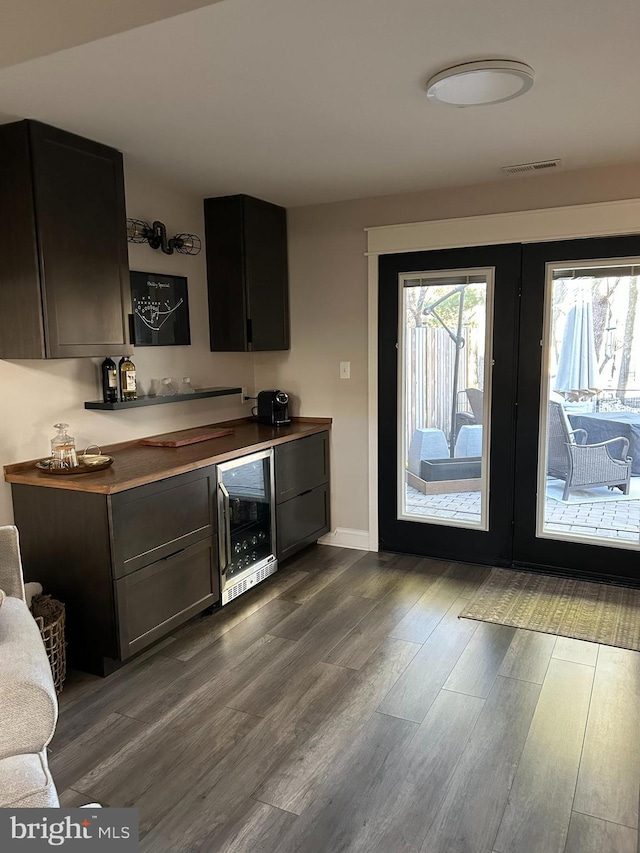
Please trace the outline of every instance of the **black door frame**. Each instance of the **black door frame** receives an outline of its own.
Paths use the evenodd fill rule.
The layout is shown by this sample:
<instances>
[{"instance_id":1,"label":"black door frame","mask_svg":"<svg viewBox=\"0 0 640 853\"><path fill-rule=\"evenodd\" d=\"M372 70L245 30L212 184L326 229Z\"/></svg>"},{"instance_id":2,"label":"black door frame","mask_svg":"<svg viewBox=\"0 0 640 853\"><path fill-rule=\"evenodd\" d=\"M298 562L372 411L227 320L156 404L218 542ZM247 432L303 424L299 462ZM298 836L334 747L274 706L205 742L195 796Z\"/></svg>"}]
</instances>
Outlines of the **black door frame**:
<instances>
[{"instance_id":1,"label":"black door frame","mask_svg":"<svg viewBox=\"0 0 640 853\"><path fill-rule=\"evenodd\" d=\"M573 576L606 578L610 580L640 581L640 554L635 550L546 538L535 537L538 451L538 429L541 388L542 349L541 345L545 290L546 264L555 261L583 261L640 256L640 236L589 238L523 245L522 290L521 315L528 319L521 329L518 386L516 461L515 474L517 483L523 485L515 492L513 566L537 568Z\"/></svg>"},{"instance_id":2,"label":"black door frame","mask_svg":"<svg viewBox=\"0 0 640 853\"><path fill-rule=\"evenodd\" d=\"M380 255L378 261L378 495L379 545L381 549L491 565L537 569L553 573L629 582L640 582L640 560L637 550L535 537L539 417L546 262L579 261L640 256L640 235L617 237L595 237L524 244L509 244ZM397 401L398 276L403 273L454 269L495 266L493 359L497 368L493 374L492 413L491 425L489 531L396 520L397 405L390 406L388 400Z\"/></svg>"},{"instance_id":3,"label":"black door frame","mask_svg":"<svg viewBox=\"0 0 640 853\"><path fill-rule=\"evenodd\" d=\"M519 276L521 267L521 244L381 255L379 259L378 382L378 492L379 544L382 549L410 553L424 553L427 546L429 557L499 565L511 565L512 533L511 511L514 469L516 362L515 343L517 339ZM396 520L397 406L384 401L397 400L398 278L401 273L495 267L493 356L494 364L502 367L499 371L493 370L489 493L489 531L427 523Z\"/></svg>"}]
</instances>

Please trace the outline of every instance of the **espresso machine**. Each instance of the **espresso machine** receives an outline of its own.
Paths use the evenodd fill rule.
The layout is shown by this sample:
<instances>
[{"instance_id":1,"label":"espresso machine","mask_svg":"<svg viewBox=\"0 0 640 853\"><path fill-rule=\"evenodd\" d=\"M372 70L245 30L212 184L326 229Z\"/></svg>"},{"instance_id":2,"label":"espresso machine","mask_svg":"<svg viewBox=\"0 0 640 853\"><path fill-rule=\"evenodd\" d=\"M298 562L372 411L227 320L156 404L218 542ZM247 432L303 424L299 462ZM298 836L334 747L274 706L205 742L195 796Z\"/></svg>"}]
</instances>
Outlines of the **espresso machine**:
<instances>
[{"instance_id":1,"label":"espresso machine","mask_svg":"<svg viewBox=\"0 0 640 853\"><path fill-rule=\"evenodd\" d=\"M259 423L275 426L290 424L291 421L289 413L289 395L280 389L260 391L257 397L257 419Z\"/></svg>"}]
</instances>

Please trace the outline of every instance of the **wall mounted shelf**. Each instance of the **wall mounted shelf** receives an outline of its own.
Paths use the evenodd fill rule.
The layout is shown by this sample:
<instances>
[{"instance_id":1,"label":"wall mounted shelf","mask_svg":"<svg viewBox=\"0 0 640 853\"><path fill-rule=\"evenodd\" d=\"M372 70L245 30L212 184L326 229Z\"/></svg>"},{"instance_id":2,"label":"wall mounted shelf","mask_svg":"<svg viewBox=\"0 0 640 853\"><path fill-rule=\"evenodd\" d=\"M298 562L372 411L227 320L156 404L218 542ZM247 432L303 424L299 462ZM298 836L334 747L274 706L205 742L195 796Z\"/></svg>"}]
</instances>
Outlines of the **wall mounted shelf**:
<instances>
[{"instance_id":1,"label":"wall mounted shelf","mask_svg":"<svg viewBox=\"0 0 640 853\"><path fill-rule=\"evenodd\" d=\"M89 401L84 404L85 409L100 410L122 410L145 406L186 401L214 397L242 394L242 387L213 387L212 388L200 389L188 394L178 394L166 396L140 396L135 401L125 402L106 403L102 401Z\"/></svg>"}]
</instances>

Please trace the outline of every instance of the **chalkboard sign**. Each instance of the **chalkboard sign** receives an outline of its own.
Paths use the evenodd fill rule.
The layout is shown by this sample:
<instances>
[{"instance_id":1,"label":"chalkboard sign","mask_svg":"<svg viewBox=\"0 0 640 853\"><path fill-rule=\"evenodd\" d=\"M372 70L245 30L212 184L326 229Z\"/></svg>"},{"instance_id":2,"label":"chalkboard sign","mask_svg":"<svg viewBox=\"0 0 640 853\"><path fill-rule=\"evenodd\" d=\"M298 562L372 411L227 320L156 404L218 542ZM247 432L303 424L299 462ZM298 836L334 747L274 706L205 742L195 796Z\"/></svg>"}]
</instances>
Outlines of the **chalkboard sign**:
<instances>
[{"instance_id":1,"label":"chalkboard sign","mask_svg":"<svg viewBox=\"0 0 640 853\"><path fill-rule=\"evenodd\" d=\"M183 276L168 275L136 271L131 271L130 278L132 309L132 341L135 346L164 346L191 345L187 285L187 278Z\"/></svg>"}]
</instances>

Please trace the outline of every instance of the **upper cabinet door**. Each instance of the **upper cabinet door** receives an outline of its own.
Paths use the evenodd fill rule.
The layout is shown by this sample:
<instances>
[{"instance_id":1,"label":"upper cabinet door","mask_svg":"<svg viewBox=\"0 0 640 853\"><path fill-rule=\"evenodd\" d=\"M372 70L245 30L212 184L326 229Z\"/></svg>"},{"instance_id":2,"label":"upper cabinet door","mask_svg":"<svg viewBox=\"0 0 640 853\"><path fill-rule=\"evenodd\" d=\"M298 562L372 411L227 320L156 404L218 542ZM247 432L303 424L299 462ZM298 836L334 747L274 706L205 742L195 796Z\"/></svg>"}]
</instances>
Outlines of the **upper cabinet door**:
<instances>
[{"instance_id":1,"label":"upper cabinet door","mask_svg":"<svg viewBox=\"0 0 640 853\"><path fill-rule=\"evenodd\" d=\"M117 355L127 349L128 271L122 155L113 149L27 119L0 126L0 231L5 239L0 258L0 359L17 359Z\"/></svg>"},{"instance_id":2,"label":"upper cabinet door","mask_svg":"<svg viewBox=\"0 0 640 853\"><path fill-rule=\"evenodd\" d=\"M211 346L211 351L250 351L285 350L289 348L289 325L286 209L245 195L210 198L204 201Z\"/></svg>"},{"instance_id":3,"label":"upper cabinet door","mask_svg":"<svg viewBox=\"0 0 640 853\"><path fill-rule=\"evenodd\" d=\"M289 322L286 209L251 197L245 196L244 201L245 257L245 272L251 349L255 351L289 350Z\"/></svg>"},{"instance_id":4,"label":"upper cabinet door","mask_svg":"<svg viewBox=\"0 0 640 853\"><path fill-rule=\"evenodd\" d=\"M126 327L128 275L125 204L122 155L111 148L36 122L30 122L30 132L34 195L47 357L95 356L121 353L128 340Z\"/></svg>"},{"instance_id":5,"label":"upper cabinet door","mask_svg":"<svg viewBox=\"0 0 640 853\"><path fill-rule=\"evenodd\" d=\"M46 356L37 244L28 125L26 121L0 125L0 232L3 236L3 246L0 257L0 358L9 359L42 358Z\"/></svg>"},{"instance_id":6,"label":"upper cabinet door","mask_svg":"<svg viewBox=\"0 0 640 853\"><path fill-rule=\"evenodd\" d=\"M205 233L211 351L245 351L249 349L244 263L243 195L204 199Z\"/></svg>"}]
</instances>

